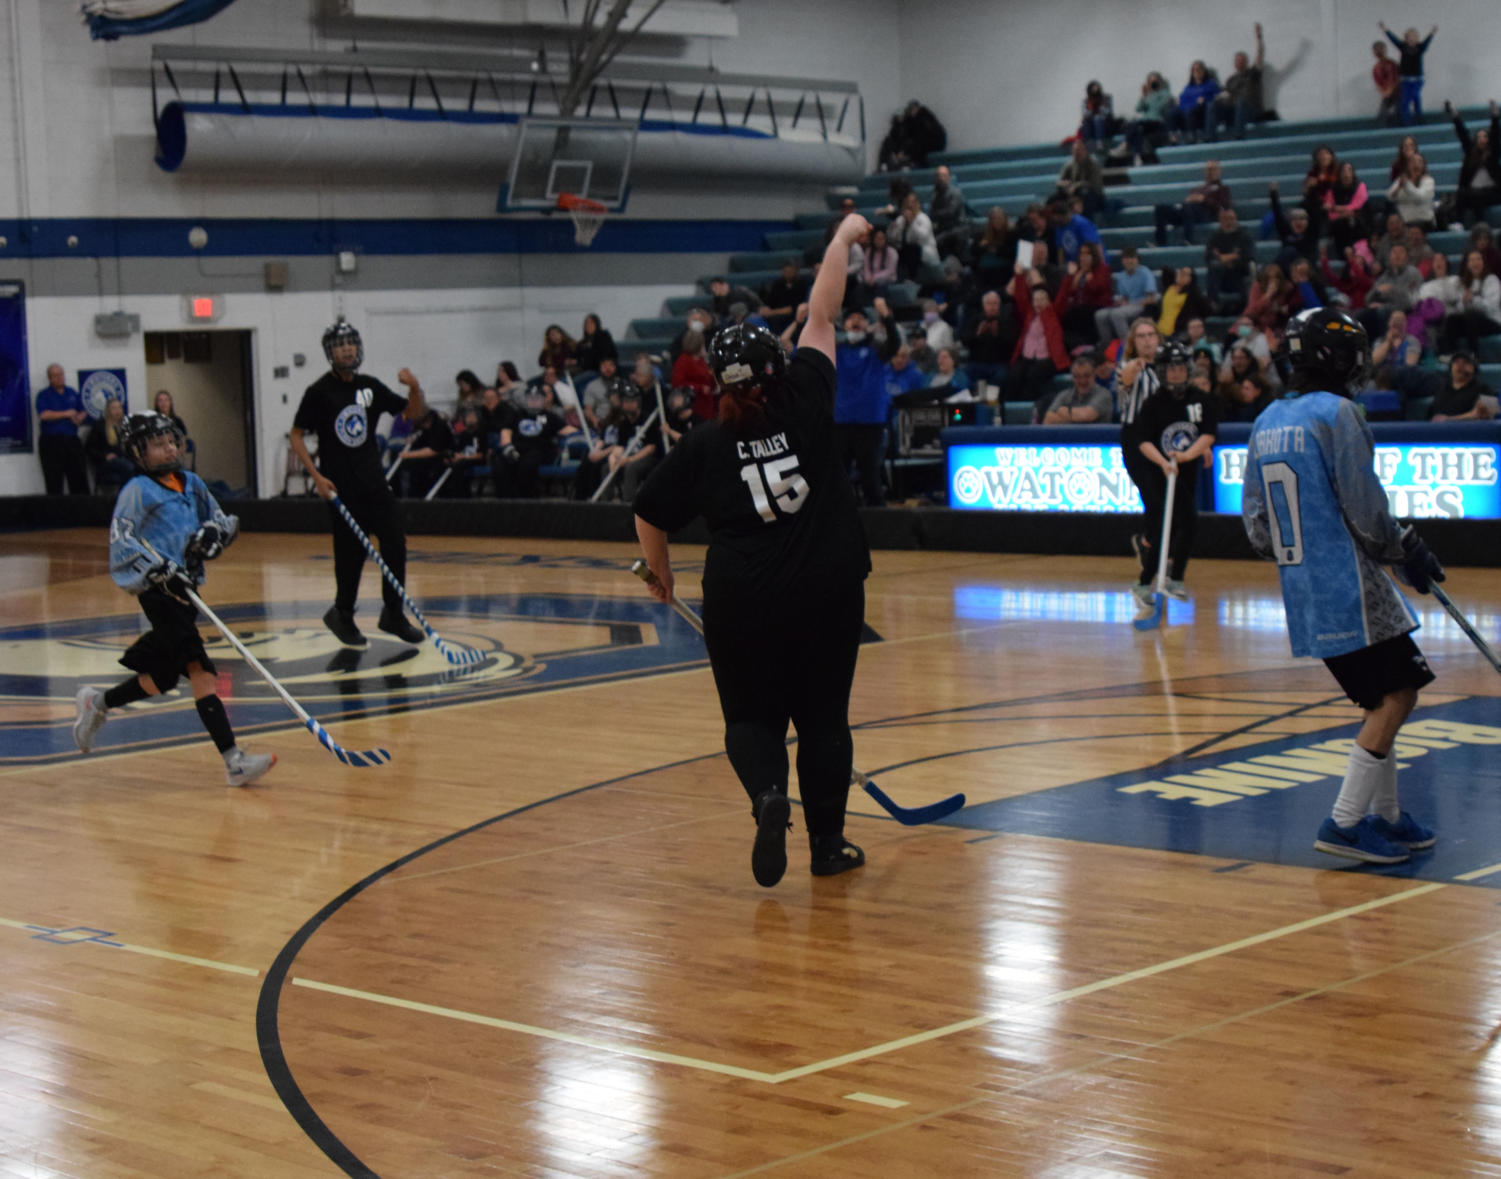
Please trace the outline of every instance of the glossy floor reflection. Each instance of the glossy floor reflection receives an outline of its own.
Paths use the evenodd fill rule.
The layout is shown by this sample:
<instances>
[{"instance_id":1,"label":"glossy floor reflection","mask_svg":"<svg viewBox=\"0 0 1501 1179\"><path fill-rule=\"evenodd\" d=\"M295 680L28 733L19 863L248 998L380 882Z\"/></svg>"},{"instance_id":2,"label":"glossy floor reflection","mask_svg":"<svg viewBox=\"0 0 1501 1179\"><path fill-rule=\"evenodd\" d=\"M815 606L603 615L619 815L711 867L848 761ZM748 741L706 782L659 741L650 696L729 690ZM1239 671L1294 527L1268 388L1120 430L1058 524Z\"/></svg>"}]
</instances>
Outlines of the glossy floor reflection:
<instances>
[{"instance_id":1,"label":"glossy floor reflection","mask_svg":"<svg viewBox=\"0 0 1501 1179\"><path fill-rule=\"evenodd\" d=\"M101 535L73 532L4 537L0 573L17 606L0 636L1 930L7 968L0 1171L20 1175L913 1175L1488 1174L1501 1171L1496 1052L1501 929L1491 885L1501 881L1500 678L1426 601L1419 640L1438 673L1400 749L1404 801L1441 835L1434 851L1383 873L1324 859L1310 849L1355 718L1322 667L1289 659L1270 566L1204 561L1156 634L1130 628L1129 560L931 553L877 553L853 705L857 763L907 806L965 790L971 804L944 827L902 828L857 795L849 828L870 864L842 878L807 876L797 812L787 880L769 892L750 881L748 805L724 763L714 688L696 635L640 593L625 545L417 538L410 587L443 636L487 651L477 670L457 676L434 650L379 639L364 653L337 650L318 622L332 585L323 537L244 537L214 568L207 599L342 742L390 748L392 765L356 771L334 762L219 642L222 694L239 729L282 761L255 789L228 791L187 700L142 704L109 721L99 754L70 751L71 695L81 683L110 683L137 622L104 573ZM1486 634L1501 630L1501 593L1489 571L1453 570L1449 588ZM685 551L679 589L695 599L698 550ZM374 620L376 584L367 571L364 619Z\"/></svg>"}]
</instances>

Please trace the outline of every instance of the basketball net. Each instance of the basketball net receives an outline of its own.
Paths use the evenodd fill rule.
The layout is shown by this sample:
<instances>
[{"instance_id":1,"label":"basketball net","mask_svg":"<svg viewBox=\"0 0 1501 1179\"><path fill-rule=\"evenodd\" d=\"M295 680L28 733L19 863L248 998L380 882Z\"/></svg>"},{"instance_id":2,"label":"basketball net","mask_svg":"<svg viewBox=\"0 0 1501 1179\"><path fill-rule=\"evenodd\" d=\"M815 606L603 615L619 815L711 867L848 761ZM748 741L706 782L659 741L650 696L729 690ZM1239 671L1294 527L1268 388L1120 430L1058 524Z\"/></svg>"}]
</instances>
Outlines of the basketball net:
<instances>
[{"instance_id":1,"label":"basketball net","mask_svg":"<svg viewBox=\"0 0 1501 1179\"><path fill-rule=\"evenodd\" d=\"M588 198L569 193L562 193L557 200L558 207L569 212L574 226L574 240L579 246L589 247L604 222L608 211L606 205Z\"/></svg>"}]
</instances>

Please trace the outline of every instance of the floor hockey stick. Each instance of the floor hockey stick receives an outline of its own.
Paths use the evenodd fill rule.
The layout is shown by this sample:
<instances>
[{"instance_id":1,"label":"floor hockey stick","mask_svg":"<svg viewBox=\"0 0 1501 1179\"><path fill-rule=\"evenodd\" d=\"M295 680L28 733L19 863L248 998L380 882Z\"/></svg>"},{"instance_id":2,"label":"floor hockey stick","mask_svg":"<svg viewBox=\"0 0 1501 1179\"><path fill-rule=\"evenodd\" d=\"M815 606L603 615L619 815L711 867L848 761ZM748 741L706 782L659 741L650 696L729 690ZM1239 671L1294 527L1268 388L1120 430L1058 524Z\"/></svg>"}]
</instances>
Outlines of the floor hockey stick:
<instances>
[{"instance_id":1,"label":"floor hockey stick","mask_svg":"<svg viewBox=\"0 0 1501 1179\"><path fill-rule=\"evenodd\" d=\"M454 469L452 466L448 466L441 474L424 496L424 501L429 501L433 500L452 474Z\"/></svg>"},{"instance_id":2,"label":"floor hockey stick","mask_svg":"<svg viewBox=\"0 0 1501 1179\"><path fill-rule=\"evenodd\" d=\"M1176 464L1168 475L1159 556L1158 570L1154 584L1152 599L1152 613L1146 617L1132 620L1134 628L1141 631L1160 628L1165 610L1165 593L1170 531L1176 489L1177 471Z\"/></svg>"},{"instance_id":3,"label":"floor hockey stick","mask_svg":"<svg viewBox=\"0 0 1501 1179\"><path fill-rule=\"evenodd\" d=\"M475 649L448 642L441 638L429 623L354 518L339 496L335 495L331 501L347 525L362 544L368 555L391 585L399 594L406 609L410 611L431 641L449 664L462 666L482 662L486 657L484 653Z\"/></svg>"},{"instance_id":4,"label":"floor hockey stick","mask_svg":"<svg viewBox=\"0 0 1501 1179\"><path fill-rule=\"evenodd\" d=\"M660 416L660 410L653 410L651 414L639 425L626 447L624 453L626 458L633 456L641 447L647 432ZM618 473L625 468L624 463L608 472L599 486L590 497L590 502L598 502L607 490Z\"/></svg>"},{"instance_id":5,"label":"floor hockey stick","mask_svg":"<svg viewBox=\"0 0 1501 1179\"><path fill-rule=\"evenodd\" d=\"M186 589L188 599L219 631L223 636L280 697L289 708L324 747L344 764L362 768L382 765L392 761L389 751L380 748L360 751L347 750L336 742L322 725L301 706L247 648L233 632L206 604L192 589ZM141 544L160 562L161 556L142 538Z\"/></svg>"},{"instance_id":6,"label":"floor hockey stick","mask_svg":"<svg viewBox=\"0 0 1501 1179\"><path fill-rule=\"evenodd\" d=\"M1501 673L1501 659L1449 597L1439 584L1435 582L1431 584L1431 592L1451 617L1487 660L1497 671Z\"/></svg>"},{"instance_id":7,"label":"floor hockey stick","mask_svg":"<svg viewBox=\"0 0 1501 1179\"><path fill-rule=\"evenodd\" d=\"M859 786L890 815L903 825L919 825L937 821L960 810L966 803L965 794L959 793L926 806L916 807L903 807L896 803L865 774L852 767L850 784ZM672 602L674 608L701 636L703 632L702 620L699 615L674 595ZM632 565L631 572L647 584L657 584L657 579L644 560L638 559Z\"/></svg>"}]
</instances>

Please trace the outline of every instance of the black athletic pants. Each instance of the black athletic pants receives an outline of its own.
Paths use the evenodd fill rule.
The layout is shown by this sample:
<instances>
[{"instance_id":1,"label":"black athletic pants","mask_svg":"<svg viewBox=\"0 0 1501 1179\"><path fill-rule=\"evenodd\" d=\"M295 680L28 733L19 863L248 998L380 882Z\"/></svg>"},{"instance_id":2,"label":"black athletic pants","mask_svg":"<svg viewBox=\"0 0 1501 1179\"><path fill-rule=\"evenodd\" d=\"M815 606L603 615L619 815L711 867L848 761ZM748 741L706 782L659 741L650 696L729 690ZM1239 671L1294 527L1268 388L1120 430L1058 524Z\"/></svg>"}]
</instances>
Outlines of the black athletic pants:
<instances>
[{"instance_id":1,"label":"black athletic pants","mask_svg":"<svg viewBox=\"0 0 1501 1179\"><path fill-rule=\"evenodd\" d=\"M38 451L44 477L45 488L48 495L62 494L65 479L71 495L89 495L89 489L85 453L81 442L76 435L41 434L38 439Z\"/></svg>"},{"instance_id":2,"label":"black athletic pants","mask_svg":"<svg viewBox=\"0 0 1501 1179\"><path fill-rule=\"evenodd\" d=\"M1151 584L1155 579L1160 558L1158 547L1161 543L1163 515L1166 504L1167 476L1158 466L1138 454L1139 469L1133 470L1128 461L1128 471L1141 494L1145 507L1143 533L1148 541L1142 552L1140 585ZM1180 464L1174 496L1173 515L1169 539L1169 579L1183 580L1196 536L1197 520L1196 490L1200 461L1195 460L1188 464Z\"/></svg>"},{"instance_id":3,"label":"black athletic pants","mask_svg":"<svg viewBox=\"0 0 1501 1179\"><path fill-rule=\"evenodd\" d=\"M406 545L395 496L384 485L377 489L362 490L341 496L343 503L369 538L377 544L382 557L397 579L405 584ZM362 570L367 556L365 548L331 503L329 509L332 521L336 590L335 606L340 610L352 613L356 607ZM382 594L385 608L402 611L402 595L382 576Z\"/></svg>"},{"instance_id":4,"label":"black athletic pants","mask_svg":"<svg viewBox=\"0 0 1501 1179\"><path fill-rule=\"evenodd\" d=\"M495 483L497 496L502 499L521 498L536 498L538 489L540 468L543 464L543 452L539 450L520 451L517 460L507 460L498 450L491 455L491 470Z\"/></svg>"},{"instance_id":5,"label":"black athletic pants","mask_svg":"<svg viewBox=\"0 0 1501 1179\"><path fill-rule=\"evenodd\" d=\"M725 746L731 764L751 801L768 788L787 792L789 767L785 738L790 720L798 735L797 770L809 837L842 835L852 762L852 741L848 720L848 705L863 624L864 583L858 580L839 589L806 593L779 602L706 592L703 615L706 643L726 725Z\"/></svg>"},{"instance_id":6,"label":"black athletic pants","mask_svg":"<svg viewBox=\"0 0 1501 1179\"><path fill-rule=\"evenodd\" d=\"M835 425L835 439L842 465L847 471L852 459L858 471L859 483L866 506L884 506L883 464L885 447L885 426L877 424L841 423Z\"/></svg>"}]
</instances>

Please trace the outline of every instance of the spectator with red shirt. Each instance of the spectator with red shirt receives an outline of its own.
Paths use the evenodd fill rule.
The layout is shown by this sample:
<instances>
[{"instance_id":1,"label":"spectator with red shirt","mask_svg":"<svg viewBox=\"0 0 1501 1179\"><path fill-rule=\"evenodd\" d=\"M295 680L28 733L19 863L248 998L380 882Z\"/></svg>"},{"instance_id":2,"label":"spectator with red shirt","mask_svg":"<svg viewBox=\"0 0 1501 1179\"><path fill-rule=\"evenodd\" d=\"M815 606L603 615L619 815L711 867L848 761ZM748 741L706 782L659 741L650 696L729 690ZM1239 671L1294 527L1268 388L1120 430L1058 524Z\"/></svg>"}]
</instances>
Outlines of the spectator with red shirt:
<instances>
[{"instance_id":1,"label":"spectator with red shirt","mask_svg":"<svg viewBox=\"0 0 1501 1179\"><path fill-rule=\"evenodd\" d=\"M702 334L694 332L685 337L683 350L672 366L670 384L674 388L685 388L693 391L694 399L693 407L695 414L707 420L713 417L716 409L715 400L716 381L705 357L705 342Z\"/></svg>"},{"instance_id":2,"label":"spectator with red shirt","mask_svg":"<svg viewBox=\"0 0 1501 1179\"><path fill-rule=\"evenodd\" d=\"M1098 247L1091 243L1084 243L1080 248L1078 262L1068 264L1067 272L1060 285L1054 306L1063 326L1066 340L1072 345L1096 342L1095 312L1113 306L1114 296L1110 269L1100 258Z\"/></svg>"},{"instance_id":3,"label":"spectator with red shirt","mask_svg":"<svg viewBox=\"0 0 1501 1179\"><path fill-rule=\"evenodd\" d=\"M1065 346L1062 326L1040 273L1035 270L1024 271L1018 268L1012 287L1012 295L1021 320L1020 331L1003 384L1002 399L1007 402L1030 400L1034 403L1033 422L1040 422L1053 400L1052 380L1069 368L1069 356Z\"/></svg>"},{"instance_id":4,"label":"spectator with red shirt","mask_svg":"<svg viewBox=\"0 0 1501 1179\"><path fill-rule=\"evenodd\" d=\"M539 353L537 364L542 370L551 367L561 374L567 370L574 357L575 342L564 331L559 324L551 324L545 330L543 347Z\"/></svg>"},{"instance_id":5,"label":"spectator with red shirt","mask_svg":"<svg viewBox=\"0 0 1501 1179\"><path fill-rule=\"evenodd\" d=\"M1372 70L1372 77L1381 100L1377 117L1378 124L1385 126L1395 126L1400 120L1398 111L1399 101L1399 71L1397 63L1387 56L1386 42L1382 40L1373 41L1372 49L1376 62Z\"/></svg>"},{"instance_id":6,"label":"spectator with red shirt","mask_svg":"<svg viewBox=\"0 0 1501 1179\"><path fill-rule=\"evenodd\" d=\"M1233 207L1233 201L1229 188L1221 180L1221 166L1218 160L1208 160L1205 165L1205 181L1191 189L1180 204L1157 204L1154 208L1156 245L1167 246L1167 229L1170 224L1182 227L1185 244L1193 244L1194 227L1200 224L1217 221L1221 209Z\"/></svg>"}]
</instances>

